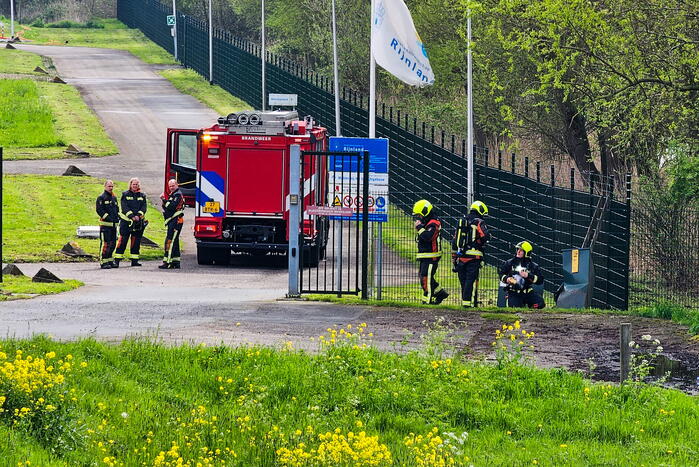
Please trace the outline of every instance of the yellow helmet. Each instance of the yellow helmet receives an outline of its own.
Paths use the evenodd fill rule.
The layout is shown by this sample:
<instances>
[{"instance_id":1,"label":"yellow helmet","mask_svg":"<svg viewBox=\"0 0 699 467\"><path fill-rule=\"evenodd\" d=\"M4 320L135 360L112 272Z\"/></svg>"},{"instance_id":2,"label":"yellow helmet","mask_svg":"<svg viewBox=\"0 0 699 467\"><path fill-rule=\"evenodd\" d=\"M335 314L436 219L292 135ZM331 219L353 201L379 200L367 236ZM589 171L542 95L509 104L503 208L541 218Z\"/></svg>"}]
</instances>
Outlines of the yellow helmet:
<instances>
[{"instance_id":1,"label":"yellow helmet","mask_svg":"<svg viewBox=\"0 0 699 467\"><path fill-rule=\"evenodd\" d=\"M423 217L428 216L431 212L433 208L432 204L428 201L423 199L418 201L414 204L413 211L413 216L419 216Z\"/></svg>"},{"instance_id":2,"label":"yellow helmet","mask_svg":"<svg viewBox=\"0 0 699 467\"><path fill-rule=\"evenodd\" d=\"M475 210L479 215L483 216L487 216L488 214L488 207L481 201L475 201L471 204L470 208L471 210Z\"/></svg>"},{"instance_id":3,"label":"yellow helmet","mask_svg":"<svg viewBox=\"0 0 699 467\"><path fill-rule=\"evenodd\" d=\"M518 250L520 249L524 251L524 256L528 258L533 250L533 246L527 241L521 241L516 245L516 249Z\"/></svg>"}]
</instances>

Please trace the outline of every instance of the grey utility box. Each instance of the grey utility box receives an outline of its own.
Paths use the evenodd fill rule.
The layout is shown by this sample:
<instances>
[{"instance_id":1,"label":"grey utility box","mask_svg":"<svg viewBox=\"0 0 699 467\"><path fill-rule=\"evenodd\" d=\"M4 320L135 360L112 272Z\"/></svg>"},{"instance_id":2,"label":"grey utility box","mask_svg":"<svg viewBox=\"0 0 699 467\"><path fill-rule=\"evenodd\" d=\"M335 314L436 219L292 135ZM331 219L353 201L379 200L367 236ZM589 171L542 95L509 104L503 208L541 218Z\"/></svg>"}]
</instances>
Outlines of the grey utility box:
<instances>
[{"instance_id":1,"label":"grey utility box","mask_svg":"<svg viewBox=\"0 0 699 467\"><path fill-rule=\"evenodd\" d=\"M579 249L570 249L562 250L563 286L561 291L557 298L556 304L560 308L586 308L590 307L594 290L594 283L595 275L590 248L581 248Z\"/></svg>"}]
</instances>

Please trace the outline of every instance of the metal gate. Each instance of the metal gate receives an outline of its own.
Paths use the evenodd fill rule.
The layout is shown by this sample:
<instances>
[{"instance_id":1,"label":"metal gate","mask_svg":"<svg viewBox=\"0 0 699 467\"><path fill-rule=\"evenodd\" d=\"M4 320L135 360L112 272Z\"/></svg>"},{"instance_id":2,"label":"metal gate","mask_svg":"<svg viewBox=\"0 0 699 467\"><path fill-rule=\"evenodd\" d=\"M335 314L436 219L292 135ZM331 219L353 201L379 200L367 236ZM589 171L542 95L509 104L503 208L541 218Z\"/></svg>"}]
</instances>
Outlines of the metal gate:
<instances>
[{"instance_id":1,"label":"metal gate","mask_svg":"<svg viewBox=\"0 0 699 467\"><path fill-rule=\"evenodd\" d=\"M360 294L363 299L367 299L368 281L367 275L368 263L368 203L364 202L369 196L369 152L334 152L302 151L300 158L300 207L301 221L299 227L299 292L321 294Z\"/></svg>"}]
</instances>

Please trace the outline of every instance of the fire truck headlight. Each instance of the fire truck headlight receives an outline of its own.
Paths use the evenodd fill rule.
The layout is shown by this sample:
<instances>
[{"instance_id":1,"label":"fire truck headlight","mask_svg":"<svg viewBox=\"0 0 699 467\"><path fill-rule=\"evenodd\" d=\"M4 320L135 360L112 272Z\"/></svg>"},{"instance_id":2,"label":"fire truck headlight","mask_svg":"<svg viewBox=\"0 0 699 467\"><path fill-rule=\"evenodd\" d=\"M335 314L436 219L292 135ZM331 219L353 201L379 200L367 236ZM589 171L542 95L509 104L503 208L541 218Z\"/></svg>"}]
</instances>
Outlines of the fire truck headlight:
<instances>
[{"instance_id":1,"label":"fire truck headlight","mask_svg":"<svg viewBox=\"0 0 699 467\"><path fill-rule=\"evenodd\" d=\"M249 117L249 124L252 125L256 125L260 124L261 120L261 116L258 114L251 114Z\"/></svg>"},{"instance_id":2,"label":"fire truck headlight","mask_svg":"<svg viewBox=\"0 0 699 467\"><path fill-rule=\"evenodd\" d=\"M229 113L225 119L228 124L235 124L237 120L237 114L233 113Z\"/></svg>"},{"instance_id":3,"label":"fire truck headlight","mask_svg":"<svg viewBox=\"0 0 699 467\"><path fill-rule=\"evenodd\" d=\"M208 134L204 134L203 136L202 134L202 141L206 142L207 144L212 138L212 136Z\"/></svg>"},{"instance_id":4,"label":"fire truck headlight","mask_svg":"<svg viewBox=\"0 0 699 467\"><path fill-rule=\"evenodd\" d=\"M237 119L238 120L238 124L245 125L247 125L249 122L249 118L247 114L240 114Z\"/></svg>"}]
</instances>

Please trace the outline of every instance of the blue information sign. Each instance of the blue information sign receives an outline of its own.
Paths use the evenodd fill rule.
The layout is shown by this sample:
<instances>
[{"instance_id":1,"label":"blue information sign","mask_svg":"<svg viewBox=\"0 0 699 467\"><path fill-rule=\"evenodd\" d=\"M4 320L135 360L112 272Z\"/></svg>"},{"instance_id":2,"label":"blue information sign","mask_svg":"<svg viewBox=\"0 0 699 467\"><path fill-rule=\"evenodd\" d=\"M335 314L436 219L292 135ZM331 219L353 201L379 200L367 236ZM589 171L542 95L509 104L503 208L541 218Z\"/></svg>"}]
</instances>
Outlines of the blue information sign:
<instances>
[{"instance_id":1,"label":"blue information sign","mask_svg":"<svg viewBox=\"0 0 699 467\"><path fill-rule=\"evenodd\" d=\"M382 138L365 138L331 137L329 151L334 152L369 152L369 198L367 202L369 210L369 220L373 222L388 222L388 139ZM331 156L330 165L331 202L333 206L341 206L354 209L355 216L343 218L347 220L359 220L365 200L355 191L354 193L344 192L352 187L356 190L358 186L357 169L361 173L363 169L363 164L358 164L358 158L345 156ZM331 219L342 219L339 217L331 217Z\"/></svg>"}]
</instances>

